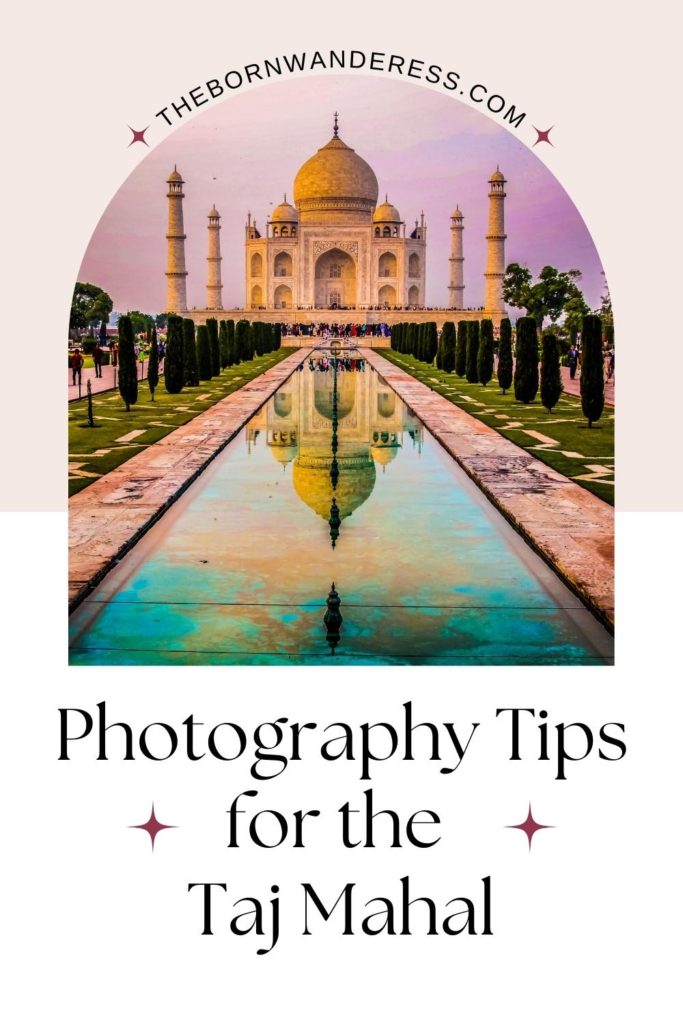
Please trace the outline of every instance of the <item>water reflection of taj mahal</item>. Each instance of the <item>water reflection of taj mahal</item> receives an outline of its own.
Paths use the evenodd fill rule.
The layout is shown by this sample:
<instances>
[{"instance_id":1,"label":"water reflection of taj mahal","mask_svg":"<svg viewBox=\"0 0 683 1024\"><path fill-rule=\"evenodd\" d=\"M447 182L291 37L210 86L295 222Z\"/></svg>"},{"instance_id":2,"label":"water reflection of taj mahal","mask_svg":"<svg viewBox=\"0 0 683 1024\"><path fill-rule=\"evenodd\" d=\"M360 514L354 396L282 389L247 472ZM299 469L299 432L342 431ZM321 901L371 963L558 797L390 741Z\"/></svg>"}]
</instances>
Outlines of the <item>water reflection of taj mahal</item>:
<instances>
[{"instance_id":1,"label":"water reflection of taj mahal","mask_svg":"<svg viewBox=\"0 0 683 1024\"><path fill-rule=\"evenodd\" d=\"M307 365L302 372L296 372L247 425L247 441L250 446L262 435L273 458L286 469L292 463L292 483L299 498L315 513L330 523L338 516L340 523L368 500L374 488L378 469L384 472L405 444L422 445L423 427L379 375L371 371L310 371Z\"/></svg>"}]
</instances>

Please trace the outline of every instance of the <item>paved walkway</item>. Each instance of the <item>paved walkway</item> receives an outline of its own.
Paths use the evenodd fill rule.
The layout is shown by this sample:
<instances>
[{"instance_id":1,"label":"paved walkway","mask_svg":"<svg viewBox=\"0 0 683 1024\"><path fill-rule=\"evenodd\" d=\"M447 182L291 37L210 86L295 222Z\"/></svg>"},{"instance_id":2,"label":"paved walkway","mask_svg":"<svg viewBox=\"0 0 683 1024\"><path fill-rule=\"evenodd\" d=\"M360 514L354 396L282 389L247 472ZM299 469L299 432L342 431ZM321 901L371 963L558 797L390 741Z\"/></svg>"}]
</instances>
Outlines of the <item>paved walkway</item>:
<instances>
[{"instance_id":1,"label":"paved walkway","mask_svg":"<svg viewBox=\"0 0 683 1024\"><path fill-rule=\"evenodd\" d=\"M574 380L570 379L570 372L568 367L561 367L563 385L565 393L575 396L580 397L580 371L578 371ZM605 381L605 404L614 407L614 379Z\"/></svg>"},{"instance_id":2,"label":"paved walkway","mask_svg":"<svg viewBox=\"0 0 683 1024\"><path fill-rule=\"evenodd\" d=\"M94 368L82 369L82 377L80 395L78 385L72 385L72 371L68 368L68 401L76 400L80 397L85 398L87 394L87 379L91 382L92 393L95 394L112 389L118 386L118 366L114 367L109 365L102 367L102 377L96 377ZM148 360L138 364L138 380L146 380L147 375ZM159 370L163 370L163 359Z\"/></svg>"},{"instance_id":3,"label":"paved walkway","mask_svg":"<svg viewBox=\"0 0 683 1024\"><path fill-rule=\"evenodd\" d=\"M368 349L360 349L364 356L512 524L605 624L611 626L614 620L614 532L613 509L588 491L549 467L376 353Z\"/></svg>"},{"instance_id":4,"label":"paved walkway","mask_svg":"<svg viewBox=\"0 0 683 1024\"><path fill-rule=\"evenodd\" d=\"M112 566L168 508L239 431L307 356L311 349L300 349L261 375L72 497L69 502L69 605L72 609L87 595Z\"/></svg>"}]
</instances>

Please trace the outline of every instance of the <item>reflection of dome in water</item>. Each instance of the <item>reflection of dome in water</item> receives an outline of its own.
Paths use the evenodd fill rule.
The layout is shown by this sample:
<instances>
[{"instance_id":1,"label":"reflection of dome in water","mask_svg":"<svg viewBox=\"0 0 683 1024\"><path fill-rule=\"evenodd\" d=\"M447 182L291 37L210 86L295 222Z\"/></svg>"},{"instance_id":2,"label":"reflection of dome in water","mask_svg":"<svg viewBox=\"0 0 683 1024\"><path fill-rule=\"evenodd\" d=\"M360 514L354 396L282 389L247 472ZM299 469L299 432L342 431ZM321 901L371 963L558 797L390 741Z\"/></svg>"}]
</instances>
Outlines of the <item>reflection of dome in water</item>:
<instances>
[{"instance_id":1,"label":"reflection of dome in water","mask_svg":"<svg viewBox=\"0 0 683 1024\"><path fill-rule=\"evenodd\" d=\"M302 455L295 460L293 470L293 482L297 494L304 503L323 519L328 520L333 498L337 501L340 516L342 520L350 515L368 499L373 490L376 478L375 463L365 456L338 459L340 474L336 489L333 488L330 477L331 457L314 457Z\"/></svg>"},{"instance_id":2,"label":"reflection of dome in water","mask_svg":"<svg viewBox=\"0 0 683 1024\"><path fill-rule=\"evenodd\" d=\"M279 393L274 396L273 408L277 416L284 418L288 417L291 413L292 409L292 397L291 393Z\"/></svg>"},{"instance_id":3,"label":"reflection of dome in water","mask_svg":"<svg viewBox=\"0 0 683 1024\"><path fill-rule=\"evenodd\" d=\"M395 411L395 394L392 392L379 392L377 398L377 403L378 413L385 418L389 418L393 416Z\"/></svg>"},{"instance_id":4,"label":"reflection of dome in water","mask_svg":"<svg viewBox=\"0 0 683 1024\"><path fill-rule=\"evenodd\" d=\"M294 460L298 451L298 445L294 444L295 445L270 445L270 451L274 458L281 464L286 464Z\"/></svg>"},{"instance_id":5,"label":"reflection of dome in water","mask_svg":"<svg viewBox=\"0 0 683 1024\"><path fill-rule=\"evenodd\" d=\"M333 402L334 372L316 373L316 377L314 389L314 399L315 407L319 414L330 420L333 418ZM356 386L356 375L350 372L337 374L337 416L340 421L352 411L355 402Z\"/></svg>"},{"instance_id":6,"label":"reflection of dome in water","mask_svg":"<svg viewBox=\"0 0 683 1024\"><path fill-rule=\"evenodd\" d=\"M398 444L392 444L388 445L373 445L371 449L372 456L375 461L383 466L385 466L396 458L399 446Z\"/></svg>"}]
</instances>

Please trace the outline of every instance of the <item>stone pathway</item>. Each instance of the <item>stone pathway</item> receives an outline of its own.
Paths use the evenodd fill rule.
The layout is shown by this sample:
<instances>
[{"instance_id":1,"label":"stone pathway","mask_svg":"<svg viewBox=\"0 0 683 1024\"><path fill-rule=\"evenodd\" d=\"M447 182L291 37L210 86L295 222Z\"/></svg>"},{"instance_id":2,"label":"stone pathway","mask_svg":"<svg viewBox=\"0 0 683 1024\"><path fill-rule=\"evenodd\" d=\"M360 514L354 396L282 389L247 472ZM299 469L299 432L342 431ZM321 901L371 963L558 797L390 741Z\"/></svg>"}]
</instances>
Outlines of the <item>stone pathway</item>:
<instances>
[{"instance_id":1,"label":"stone pathway","mask_svg":"<svg viewBox=\"0 0 683 1024\"><path fill-rule=\"evenodd\" d=\"M72 497L69 502L69 605L71 610L87 595L112 566L167 509L238 432L309 354L310 349L300 349L190 421Z\"/></svg>"},{"instance_id":2,"label":"stone pathway","mask_svg":"<svg viewBox=\"0 0 683 1024\"><path fill-rule=\"evenodd\" d=\"M83 369L80 393L80 397L85 399L87 395L87 381L90 380L93 395L118 387L118 367L102 366L102 377L95 377L95 368ZM68 368L68 398L69 402L79 399L79 390L78 385L72 385L72 371ZM148 360L138 364L138 381L144 381L147 377ZM163 369L163 359L160 371Z\"/></svg>"},{"instance_id":3,"label":"stone pathway","mask_svg":"<svg viewBox=\"0 0 683 1024\"><path fill-rule=\"evenodd\" d=\"M565 393L573 396L580 397L580 370L577 370L577 375L573 381L570 377L570 372L568 367L561 367L562 380ZM615 400L614 392L615 388L614 379L610 380L605 380L605 404L614 408Z\"/></svg>"},{"instance_id":4,"label":"stone pathway","mask_svg":"<svg viewBox=\"0 0 683 1024\"><path fill-rule=\"evenodd\" d=\"M555 471L378 354L368 349L361 349L363 355L511 523L555 570L568 586L589 606L602 622L611 627L614 620L614 534L613 509L584 488ZM601 473L603 466L586 467Z\"/></svg>"}]
</instances>

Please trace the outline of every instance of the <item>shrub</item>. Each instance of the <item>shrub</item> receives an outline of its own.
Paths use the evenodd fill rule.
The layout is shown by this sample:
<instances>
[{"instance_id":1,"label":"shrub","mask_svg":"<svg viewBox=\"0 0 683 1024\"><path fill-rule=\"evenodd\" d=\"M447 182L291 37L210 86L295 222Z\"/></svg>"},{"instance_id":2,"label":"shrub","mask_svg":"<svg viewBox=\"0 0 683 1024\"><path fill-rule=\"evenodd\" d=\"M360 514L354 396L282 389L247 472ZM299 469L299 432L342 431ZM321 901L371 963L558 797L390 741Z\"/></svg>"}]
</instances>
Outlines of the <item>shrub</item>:
<instances>
[{"instance_id":1,"label":"shrub","mask_svg":"<svg viewBox=\"0 0 683 1024\"><path fill-rule=\"evenodd\" d=\"M227 326L226 321L222 320L221 319L219 327L219 342L220 368L223 369L227 368L228 364L228 343Z\"/></svg>"},{"instance_id":2,"label":"shrub","mask_svg":"<svg viewBox=\"0 0 683 1024\"><path fill-rule=\"evenodd\" d=\"M490 319L484 319L481 323L480 339L477 362L477 374L479 382L486 387L493 375L494 356L493 324Z\"/></svg>"},{"instance_id":3,"label":"shrub","mask_svg":"<svg viewBox=\"0 0 683 1024\"><path fill-rule=\"evenodd\" d=\"M523 317L517 320L516 329L516 336L514 382L515 397L519 402L528 403L533 401L538 391L538 345L536 320L532 317Z\"/></svg>"},{"instance_id":4,"label":"shrub","mask_svg":"<svg viewBox=\"0 0 683 1024\"><path fill-rule=\"evenodd\" d=\"M149 357L147 379L152 401L154 401L154 395L159 379L159 359L157 335L156 327L152 325L151 332L151 345Z\"/></svg>"},{"instance_id":5,"label":"shrub","mask_svg":"<svg viewBox=\"0 0 683 1024\"><path fill-rule=\"evenodd\" d=\"M237 362L246 361L250 360L252 356L250 345L250 327L248 321L240 319L235 326L235 337L237 353L238 357Z\"/></svg>"},{"instance_id":6,"label":"shrub","mask_svg":"<svg viewBox=\"0 0 683 1024\"><path fill-rule=\"evenodd\" d=\"M446 372L451 373L455 367L456 337L454 322L449 321L444 324L441 339L441 369Z\"/></svg>"},{"instance_id":7,"label":"shrub","mask_svg":"<svg viewBox=\"0 0 683 1024\"><path fill-rule=\"evenodd\" d=\"M228 360L228 365L231 366L239 363L239 356L236 349L235 332L235 324L233 320L229 320L227 323Z\"/></svg>"},{"instance_id":8,"label":"shrub","mask_svg":"<svg viewBox=\"0 0 683 1024\"><path fill-rule=\"evenodd\" d=\"M580 384L582 407L583 412L587 419L589 428L601 417L604 407L604 365L601 332L601 322L599 316L591 314L584 316L582 324L582 355Z\"/></svg>"},{"instance_id":9,"label":"shrub","mask_svg":"<svg viewBox=\"0 0 683 1024\"><path fill-rule=\"evenodd\" d=\"M220 354L218 332L218 324L216 318L209 318L206 322L210 347L212 376L219 376L221 367L220 364Z\"/></svg>"},{"instance_id":10,"label":"shrub","mask_svg":"<svg viewBox=\"0 0 683 1024\"><path fill-rule=\"evenodd\" d=\"M211 351L207 325L200 325L197 330L197 348L198 370L200 380L207 381L213 377Z\"/></svg>"},{"instance_id":11,"label":"shrub","mask_svg":"<svg viewBox=\"0 0 683 1024\"><path fill-rule=\"evenodd\" d=\"M561 375L559 346L556 336L550 332L543 336L540 381L540 397L543 405L550 413L558 402L563 389Z\"/></svg>"},{"instance_id":12,"label":"shrub","mask_svg":"<svg viewBox=\"0 0 683 1024\"><path fill-rule=\"evenodd\" d=\"M184 345L182 318L176 315L169 315L168 320L166 351L164 366L164 380L166 391L171 394L176 394L182 391L184 380L184 355L183 351Z\"/></svg>"},{"instance_id":13,"label":"shrub","mask_svg":"<svg viewBox=\"0 0 683 1024\"><path fill-rule=\"evenodd\" d=\"M513 374L512 341L512 330L510 321L507 317L501 320L500 329L498 366L497 371L498 382L503 394L505 394L512 384Z\"/></svg>"},{"instance_id":14,"label":"shrub","mask_svg":"<svg viewBox=\"0 0 683 1024\"><path fill-rule=\"evenodd\" d=\"M134 336L130 316L122 315L119 319L118 329L119 333L119 372L118 381L119 391L126 406L126 411L130 411L130 406L136 403L138 395L137 366L134 343Z\"/></svg>"},{"instance_id":15,"label":"shrub","mask_svg":"<svg viewBox=\"0 0 683 1024\"><path fill-rule=\"evenodd\" d=\"M183 368L184 382L186 386L197 386L199 382L195 336L195 326L194 321L188 318L183 318Z\"/></svg>"},{"instance_id":16,"label":"shrub","mask_svg":"<svg viewBox=\"0 0 683 1024\"><path fill-rule=\"evenodd\" d=\"M455 371L457 375L461 377L465 376L466 370L467 351L468 325L467 321L462 320L458 322L456 347L455 354Z\"/></svg>"},{"instance_id":17,"label":"shrub","mask_svg":"<svg viewBox=\"0 0 683 1024\"><path fill-rule=\"evenodd\" d=\"M478 372L477 368L479 344L479 321L473 321L468 324L466 367L466 378L468 382L473 384L478 382Z\"/></svg>"}]
</instances>

